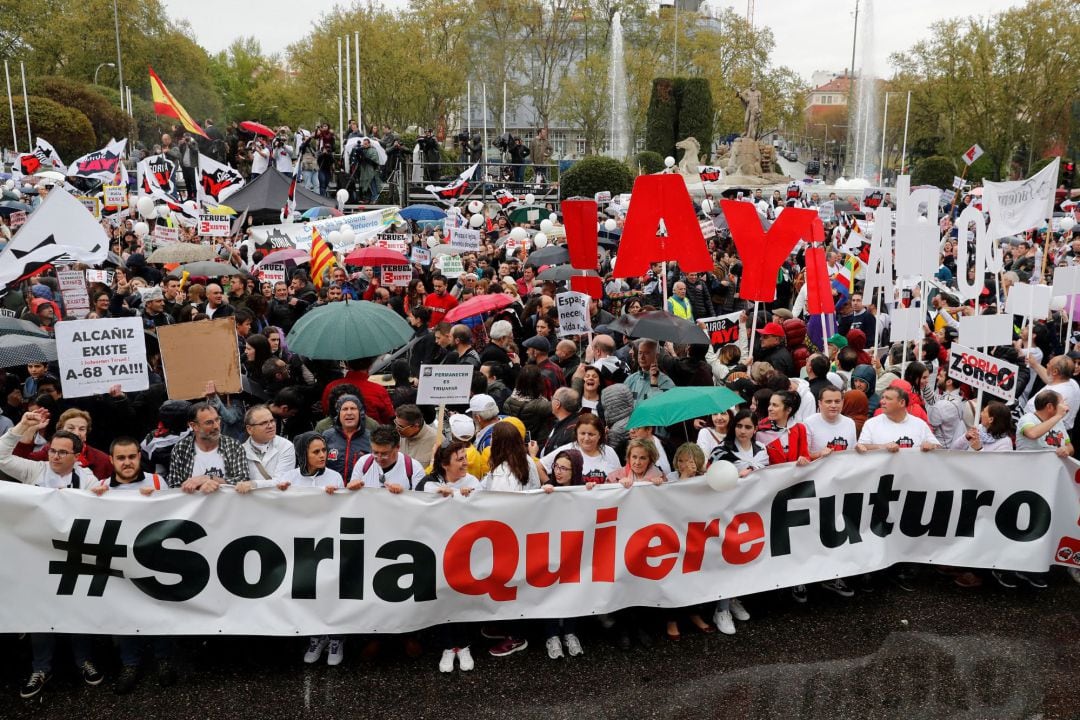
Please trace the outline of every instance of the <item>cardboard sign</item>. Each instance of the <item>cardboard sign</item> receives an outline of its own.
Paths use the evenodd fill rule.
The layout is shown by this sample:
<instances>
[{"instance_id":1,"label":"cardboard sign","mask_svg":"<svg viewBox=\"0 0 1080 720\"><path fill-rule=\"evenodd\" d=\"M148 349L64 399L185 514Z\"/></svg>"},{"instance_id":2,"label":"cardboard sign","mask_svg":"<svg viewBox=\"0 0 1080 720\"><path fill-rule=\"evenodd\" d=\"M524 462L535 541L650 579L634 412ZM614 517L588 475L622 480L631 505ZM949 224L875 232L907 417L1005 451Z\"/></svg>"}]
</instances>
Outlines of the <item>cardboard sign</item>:
<instances>
[{"instance_id":1,"label":"cardboard sign","mask_svg":"<svg viewBox=\"0 0 1080 720\"><path fill-rule=\"evenodd\" d=\"M407 236L403 234L379 234L376 238L374 245L380 247L403 254L407 251L408 247Z\"/></svg>"},{"instance_id":2,"label":"cardboard sign","mask_svg":"<svg viewBox=\"0 0 1080 720\"><path fill-rule=\"evenodd\" d=\"M271 283L272 285L278 282L287 282L286 269L284 263L272 263L260 266L260 276L262 281Z\"/></svg>"},{"instance_id":3,"label":"cardboard sign","mask_svg":"<svg viewBox=\"0 0 1080 720\"><path fill-rule=\"evenodd\" d=\"M1054 297L1065 296L1080 293L1080 265L1056 267L1053 278L1052 293Z\"/></svg>"},{"instance_id":4,"label":"cardboard sign","mask_svg":"<svg viewBox=\"0 0 1080 720\"><path fill-rule=\"evenodd\" d=\"M471 365L425 365L420 366L416 404L421 405L452 405L467 404L470 399L472 378L474 370Z\"/></svg>"},{"instance_id":5,"label":"cardboard sign","mask_svg":"<svg viewBox=\"0 0 1080 720\"><path fill-rule=\"evenodd\" d=\"M101 283L111 286L114 274L113 271L88 269L85 273L86 282L91 283Z\"/></svg>"},{"instance_id":6,"label":"cardboard sign","mask_svg":"<svg viewBox=\"0 0 1080 720\"><path fill-rule=\"evenodd\" d=\"M176 243L180 241L179 228L159 224L155 226L152 235L153 240L160 244Z\"/></svg>"},{"instance_id":7,"label":"cardboard sign","mask_svg":"<svg viewBox=\"0 0 1080 720\"><path fill-rule=\"evenodd\" d=\"M200 215L198 226L198 234L203 236L214 237L229 237L231 226L231 220L229 216L225 215Z\"/></svg>"},{"instance_id":8,"label":"cardboard sign","mask_svg":"<svg viewBox=\"0 0 1080 720\"><path fill-rule=\"evenodd\" d=\"M27 213L24 211L18 211L10 214L9 217L9 225L12 231L14 231L26 222L27 218Z\"/></svg>"},{"instance_id":9,"label":"cardboard sign","mask_svg":"<svg viewBox=\"0 0 1080 720\"><path fill-rule=\"evenodd\" d=\"M464 269L463 262L460 256L447 254L440 256L437 262L443 275L449 278L456 278L464 273Z\"/></svg>"},{"instance_id":10,"label":"cardboard sign","mask_svg":"<svg viewBox=\"0 0 1080 720\"><path fill-rule=\"evenodd\" d=\"M190 400L205 397L207 381L213 381L219 394L237 393L242 390L240 368L240 360L234 319L230 317L220 319L160 326L157 331L169 399Z\"/></svg>"},{"instance_id":11,"label":"cardboard sign","mask_svg":"<svg viewBox=\"0 0 1080 720\"><path fill-rule=\"evenodd\" d=\"M962 158L968 166L972 165L976 160L984 154L983 149L977 144L975 144L962 154Z\"/></svg>"},{"instance_id":12,"label":"cardboard sign","mask_svg":"<svg viewBox=\"0 0 1080 720\"><path fill-rule=\"evenodd\" d=\"M559 320L559 327L558 336L563 337L583 335L591 332L591 320L588 312L590 297L586 293L572 292L564 292L556 295L555 297Z\"/></svg>"},{"instance_id":13,"label":"cardboard sign","mask_svg":"<svg viewBox=\"0 0 1080 720\"><path fill-rule=\"evenodd\" d=\"M470 228L456 227L451 229L449 234L450 244L454 247L470 251L477 251L480 249L481 237L481 232Z\"/></svg>"},{"instance_id":14,"label":"cardboard sign","mask_svg":"<svg viewBox=\"0 0 1080 720\"><path fill-rule=\"evenodd\" d=\"M1013 334L1013 319L1011 315L1005 314L993 315L965 316L959 317L959 342L968 347L991 347L1011 343Z\"/></svg>"},{"instance_id":15,"label":"cardboard sign","mask_svg":"<svg viewBox=\"0 0 1080 720\"><path fill-rule=\"evenodd\" d=\"M96 219L100 219L101 216L100 211L100 202L97 197L83 196L76 196L76 198Z\"/></svg>"},{"instance_id":16,"label":"cardboard sign","mask_svg":"<svg viewBox=\"0 0 1080 720\"><path fill-rule=\"evenodd\" d=\"M952 184L952 188L959 190L963 186L964 180L959 176L954 176Z\"/></svg>"},{"instance_id":17,"label":"cardboard sign","mask_svg":"<svg viewBox=\"0 0 1080 720\"><path fill-rule=\"evenodd\" d=\"M414 246L411 251L410 260L414 263L422 265L430 265L431 261L431 250L417 246Z\"/></svg>"},{"instance_id":18,"label":"cardboard sign","mask_svg":"<svg viewBox=\"0 0 1080 720\"><path fill-rule=\"evenodd\" d=\"M106 393L111 386L119 384L125 392L143 391L149 387L144 335L141 317L64 321L56 324L55 331L62 388L65 397L71 398Z\"/></svg>"},{"instance_id":19,"label":"cardboard sign","mask_svg":"<svg viewBox=\"0 0 1080 720\"><path fill-rule=\"evenodd\" d=\"M891 312L891 340L897 342L918 341L923 338L922 326L925 320L922 308L916 307L898 307Z\"/></svg>"},{"instance_id":20,"label":"cardboard sign","mask_svg":"<svg viewBox=\"0 0 1080 720\"><path fill-rule=\"evenodd\" d=\"M819 217L823 223L830 223L836 221L835 204L833 201L827 201L820 204L817 208L817 210Z\"/></svg>"},{"instance_id":21,"label":"cardboard sign","mask_svg":"<svg viewBox=\"0 0 1080 720\"><path fill-rule=\"evenodd\" d=\"M1016 391L1018 367L994 357L954 343L949 352L948 377L1007 400L1014 399Z\"/></svg>"},{"instance_id":22,"label":"cardboard sign","mask_svg":"<svg viewBox=\"0 0 1080 720\"><path fill-rule=\"evenodd\" d=\"M381 268L382 283L384 286L397 287L407 287L413 278L413 271L411 265L386 265Z\"/></svg>"},{"instance_id":23,"label":"cardboard sign","mask_svg":"<svg viewBox=\"0 0 1080 720\"><path fill-rule=\"evenodd\" d=\"M712 345L716 348L726 344L737 343L740 337L740 311L725 315L705 318L700 321L704 326L705 332L709 335Z\"/></svg>"},{"instance_id":24,"label":"cardboard sign","mask_svg":"<svg viewBox=\"0 0 1080 720\"><path fill-rule=\"evenodd\" d=\"M117 208L128 206L128 195L126 187L119 185L106 185L103 187L104 199L104 205Z\"/></svg>"},{"instance_id":25,"label":"cardboard sign","mask_svg":"<svg viewBox=\"0 0 1080 720\"><path fill-rule=\"evenodd\" d=\"M91 305L87 290L85 276L82 272L75 270L62 270L57 272L57 278L66 314L72 315L78 318L82 318L89 314Z\"/></svg>"}]
</instances>

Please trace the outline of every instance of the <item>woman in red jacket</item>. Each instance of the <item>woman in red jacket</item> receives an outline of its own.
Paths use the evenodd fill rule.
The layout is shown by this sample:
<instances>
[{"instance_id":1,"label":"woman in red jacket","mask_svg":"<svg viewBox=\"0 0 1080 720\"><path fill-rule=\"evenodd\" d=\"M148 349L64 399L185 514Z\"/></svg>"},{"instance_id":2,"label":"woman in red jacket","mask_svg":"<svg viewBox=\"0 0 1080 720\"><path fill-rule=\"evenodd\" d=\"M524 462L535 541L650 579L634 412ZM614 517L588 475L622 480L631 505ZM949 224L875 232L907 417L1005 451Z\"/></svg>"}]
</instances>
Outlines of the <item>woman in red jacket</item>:
<instances>
[{"instance_id":1,"label":"woman in red jacket","mask_svg":"<svg viewBox=\"0 0 1080 720\"><path fill-rule=\"evenodd\" d=\"M791 418L800 408L800 398L797 393L789 391L778 391L772 395L768 407L768 415L759 423L755 441L765 447L768 454L770 465L796 461L800 466L810 463L806 429L801 423L792 423Z\"/></svg>"},{"instance_id":2,"label":"woman in red jacket","mask_svg":"<svg viewBox=\"0 0 1080 720\"><path fill-rule=\"evenodd\" d=\"M83 448L77 461L80 466L90 469L98 479L105 479L111 477L113 468L110 456L102 451L91 447L85 441L91 427L90 414L80 409L73 408L65 411L58 419L57 430L71 431L83 440ZM40 449L35 450L35 434L32 433L20 439L13 452L14 456L37 460L48 460L49 443L44 444Z\"/></svg>"}]
</instances>

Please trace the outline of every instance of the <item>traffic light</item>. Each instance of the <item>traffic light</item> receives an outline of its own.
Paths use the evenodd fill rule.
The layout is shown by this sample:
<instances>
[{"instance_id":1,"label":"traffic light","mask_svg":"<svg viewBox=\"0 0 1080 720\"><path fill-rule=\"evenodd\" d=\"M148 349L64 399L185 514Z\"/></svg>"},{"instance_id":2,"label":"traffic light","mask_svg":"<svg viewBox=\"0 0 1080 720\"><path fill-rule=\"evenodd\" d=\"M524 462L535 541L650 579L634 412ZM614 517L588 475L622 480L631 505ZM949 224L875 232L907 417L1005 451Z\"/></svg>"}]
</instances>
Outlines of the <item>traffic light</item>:
<instances>
[{"instance_id":1,"label":"traffic light","mask_svg":"<svg viewBox=\"0 0 1080 720\"><path fill-rule=\"evenodd\" d=\"M1062 166L1063 170L1062 177L1063 185L1066 190L1070 190L1072 189L1075 177L1075 162L1071 160L1064 162Z\"/></svg>"}]
</instances>

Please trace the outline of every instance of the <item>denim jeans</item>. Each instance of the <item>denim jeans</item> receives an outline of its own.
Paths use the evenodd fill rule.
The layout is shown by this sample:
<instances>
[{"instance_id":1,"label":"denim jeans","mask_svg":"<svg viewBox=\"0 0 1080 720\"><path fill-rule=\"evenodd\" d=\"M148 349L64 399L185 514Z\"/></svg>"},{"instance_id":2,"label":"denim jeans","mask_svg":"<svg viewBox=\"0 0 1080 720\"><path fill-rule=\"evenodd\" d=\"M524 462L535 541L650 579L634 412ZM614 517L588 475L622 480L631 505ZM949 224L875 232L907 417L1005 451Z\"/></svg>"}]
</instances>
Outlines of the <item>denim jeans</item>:
<instances>
[{"instance_id":1,"label":"denim jeans","mask_svg":"<svg viewBox=\"0 0 1080 720\"><path fill-rule=\"evenodd\" d=\"M302 171L302 184L308 189L314 192L319 192L319 186L318 169L306 170Z\"/></svg>"},{"instance_id":2,"label":"denim jeans","mask_svg":"<svg viewBox=\"0 0 1080 720\"><path fill-rule=\"evenodd\" d=\"M32 650L32 671L37 672L52 672L52 662L55 651L57 640L62 637L70 637L72 653L76 667L80 667L83 663L92 659L92 644L93 636L84 634L61 635L54 633L32 633L30 637Z\"/></svg>"},{"instance_id":3,"label":"denim jeans","mask_svg":"<svg viewBox=\"0 0 1080 720\"><path fill-rule=\"evenodd\" d=\"M115 641L118 647L122 664L126 667L136 667L140 665L147 645L149 644L156 660L166 660L172 657L173 651L173 641L171 637L165 636L115 636Z\"/></svg>"}]
</instances>

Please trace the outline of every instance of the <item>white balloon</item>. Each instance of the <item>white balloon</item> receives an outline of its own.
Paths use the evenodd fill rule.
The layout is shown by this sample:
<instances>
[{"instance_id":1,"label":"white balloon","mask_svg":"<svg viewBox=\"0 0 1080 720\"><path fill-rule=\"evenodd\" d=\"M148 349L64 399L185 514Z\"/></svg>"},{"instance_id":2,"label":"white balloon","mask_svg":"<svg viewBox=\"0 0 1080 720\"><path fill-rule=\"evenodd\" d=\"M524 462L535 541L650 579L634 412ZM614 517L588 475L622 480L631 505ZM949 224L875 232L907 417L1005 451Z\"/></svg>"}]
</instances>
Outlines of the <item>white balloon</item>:
<instances>
[{"instance_id":1,"label":"white balloon","mask_svg":"<svg viewBox=\"0 0 1080 720\"><path fill-rule=\"evenodd\" d=\"M666 167L670 168L674 166L676 162L673 156L668 156L664 158L664 163Z\"/></svg>"},{"instance_id":2,"label":"white balloon","mask_svg":"<svg viewBox=\"0 0 1080 720\"><path fill-rule=\"evenodd\" d=\"M469 223L471 227L477 229L481 227L484 223L484 219L482 215L478 214L473 214L469 219Z\"/></svg>"},{"instance_id":3,"label":"white balloon","mask_svg":"<svg viewBox=\"0 0 1080 720\"><path fill-rule=\"evenodd\" d=\"M339 205L344 205L348 200L349 194L347 189L342 188L337 191L336 196L337 201Z\"/></svg>"},{"instance_id":4,"label":"white balloon","mask_svg":"<svg viewBox=\"0 0 1080 720\"><path fill-rule=\"evenodd\" d=\"M163 205L156 208L155 213L156 217L164 219L170 216L171 212L170 208L166 205Z\"/></svg>"},{"instance_id":5,"label":"white balloon","mask_svg":"<svg viewBox=\"0 0 1080 720\"><path fill-rule=\"evenodd\" d=\"M719 460L713 463L708 469L705 476L707 482L712 489L716 491L722 491L732 489L736 486L739 476L739 472L735 465L728 461Z\"/></svg>"},{"instance_id":6,"label":"white balloon","mask_svg":"<svg viewBox=\"0 0 1080 720\"><path fill-rule=\"evenodd\" d=\"M1069 233L1075 227L1076 223L1074 219L1071 215L1066 215L1060 218L1060 226L1063 232Z\"/></svg>"},{"instance_id":7,"label":"white balloon","mask_svg":"<svg viewBox=\"0 0 1080 720\"><path fill-rule=\"evenodd\" d=\"M352 243L355 239L355 232L352 227L346 225L341 228L339 232L341 236L342 242L346 244Z\"/></svg>"},{"instance_id":8,"label":"white balloon","mask_svg":"<svg viewBox=\"0 0 1080 720\"><path fill-rule=\"evenodd\" d=\"M137 202L137 208L140 214L145 218L152 218L155 214L155 205L153 199L149 197L141 197Z\"/></svg>"},{"instance_id":9,"label":"white balloon","mask_svg":"<svg viewBox=\"0 0 1080 720\"><path fill-rule=\"evenodd\" d=\"M5 182L4 187L5 189L10 190L14 189L15 185L15 181L12 179L10 179Z\"/></svg>"},{"instance_id":10,"label":"white balloon","mask_svg":"<svg viewBox=\"0 0 1080 720\"><path fill-rule=\"evenodd\" d=\"M474 214L482 212L483 207L483 203L478 200L474 200L469 202L468 207L469 212Z\"/></svg>"},{"instance_id":11,"label":"white balloon","mask_svg":"<svg viewBox=\"0 0 1080 720\"><path fill-rule=\"evenodd\" d=\"M546 235L542 232L538 232L533 238L533 242L536 248L539 249L544 247L548 244L548 240Z\"/></svg>"},{"instance_id":12,"label":"white balloon","mask_svg":"<svg viewBox=\"0 0 1080 720\"><path fill-rule=\"evenodd\" d=\"M540 230L544 233L550 233L554 229L554 225L552 221L548 219L544 219L540 224Z\"/></svg>"},{"instance_id":13,"label":"white balloon","mask_svg":"<svg viewBox=\"0 0 1080 720\"><path fill-rule=\"evenodd\" d=\"M1066 302L1066 298L1063 296L1058 296L1051 299L1049 307L1051 311L1055 312L1059 312L1065 308Z\"/></svg>"},{"instance_id":14,"label":"white balloon","mask_svg":"<svg viewBox=\"0 0 1080 720\"><path fill-rule=\"evenodd\" d=\"M608 218L604 223L604 227L609 233L617 229L617 222L613 219Z\"/></svg>"},{"instance_id":15,"label":"white balloon","mask_svg":"<svg viewBox=\"0 0 1080 720\"><path fill-rule=\"evenodd\" d=\"M558 222L559 218L557 213L551 213L549 216L549 220L553 222Z\"/></svg>"},{"instance_id":16,"label":"white balloon","mask_svg":"<svg viewBox=\"0 0 1080 720\"><path fill-rule=\"evenodd\" d=\"M531 193L527 193L524 198L526 204L531 205L535 202L535 196Z\"/></svg>"},{"instance_id":17,"label":"white balloon","mask_svg":"<svg viewBox=\"0 0 1080 720\"><path fill-rule=\"evenodd\" d=\"M134 231L137 237L141 239L146 236L149 232L149 227L146 222L140 221L134 225Z\"/></svg>"},{"instance_id":18,"label":"white balloon","mask_svg":"<svg viewBox=\"0 0 1080 720\"><path fill-rule=\"evenodd\" d=\"M519 242L526 239L528 234L524 228L520 227L515 227L509 232L509 237L514 240Z\"/></svg>"},{"instance_id":19,"label":"white balloon","mask_svg":"<svg viewBox=\"0 0 1080 720\"><path fill-rule=\"evenodd\" d=\"M336 230L330 232L328 238L330 243L335 246L341 243L342 239L342 235L340 231Z\"/></svg>"}]
</instances>

